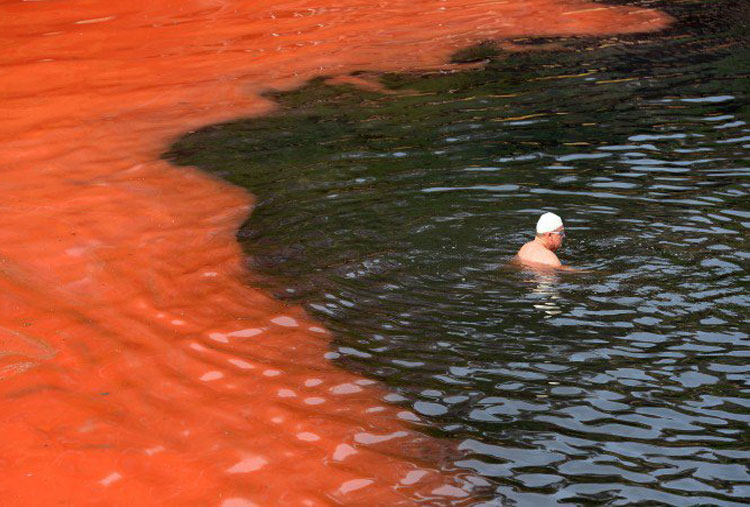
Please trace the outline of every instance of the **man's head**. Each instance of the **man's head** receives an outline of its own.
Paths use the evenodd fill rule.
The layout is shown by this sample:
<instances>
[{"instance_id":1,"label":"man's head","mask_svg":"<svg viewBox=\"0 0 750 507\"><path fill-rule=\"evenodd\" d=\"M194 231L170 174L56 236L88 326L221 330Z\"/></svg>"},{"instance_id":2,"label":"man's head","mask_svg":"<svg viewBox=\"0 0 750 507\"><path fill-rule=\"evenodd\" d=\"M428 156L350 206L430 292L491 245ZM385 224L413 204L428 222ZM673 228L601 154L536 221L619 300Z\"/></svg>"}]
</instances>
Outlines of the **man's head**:
<instances>
[{"instance_id":1,"label":"man's head","mask_svg":"<svg viewBox=\"0 0 750 507\"><path fill-rule=\"evenodd\" d=\"M559 216L550 212L546 212L539 219L536 226L536 237L545 244L543 245L550 250L554 251L561 247L565 236L563 222Z\"/></svg>"}]
</instances>

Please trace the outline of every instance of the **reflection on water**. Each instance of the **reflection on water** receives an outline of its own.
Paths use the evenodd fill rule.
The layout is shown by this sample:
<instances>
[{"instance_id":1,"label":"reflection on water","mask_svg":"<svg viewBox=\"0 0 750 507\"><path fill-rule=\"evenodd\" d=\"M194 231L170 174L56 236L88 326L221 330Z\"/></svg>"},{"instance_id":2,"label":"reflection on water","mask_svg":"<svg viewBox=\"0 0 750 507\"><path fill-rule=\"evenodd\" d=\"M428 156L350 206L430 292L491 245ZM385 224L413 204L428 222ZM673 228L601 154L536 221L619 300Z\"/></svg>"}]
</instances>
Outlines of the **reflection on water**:
<instances>
[{"instance_id":1,"label":"reflection on water","mask_svg":"<svg viewBox=\"0 0 750 507\"><path fill-rule=\"evenodd\" d=\"M299 92L277 95L285 111L275 117L212 127L180 140L169 155L247 187L260 198L255 213L238 234L262 283L281 298L301 302L338 336L329 357L392 387L391 398L424 417L427 431L457 440L464 454L454 463L493 482L493 500L541 506L565 502L621 505L637 503L740 505L750 500L747 440L750 415L749 241L748 100L747 3L664 5L683 22L661 36L567 40L513 40L516 45L543 46L545 50L498 56L484 70L460 74L384 75L392 94L316 82ZM560 259L591 272L547 275L503 267L532 233L537 216L547 209L562 215L568 235Z\"/></svg>"},{"instance_id":2,"label":"reflection on water","mask_svg":"<svg viewBox=\"0 0 750 507\"><path fill-rule=\"evenodd\" d=\"M556 286L560 283L560 277L552 273L534 272L531 270L530 276L523 281L533 287L531 294L537 296L537 300L532 306L544 313L545 316L551 317L562 313L562 308L555 302L562 297Z\"/></svg>"}]
</instances>

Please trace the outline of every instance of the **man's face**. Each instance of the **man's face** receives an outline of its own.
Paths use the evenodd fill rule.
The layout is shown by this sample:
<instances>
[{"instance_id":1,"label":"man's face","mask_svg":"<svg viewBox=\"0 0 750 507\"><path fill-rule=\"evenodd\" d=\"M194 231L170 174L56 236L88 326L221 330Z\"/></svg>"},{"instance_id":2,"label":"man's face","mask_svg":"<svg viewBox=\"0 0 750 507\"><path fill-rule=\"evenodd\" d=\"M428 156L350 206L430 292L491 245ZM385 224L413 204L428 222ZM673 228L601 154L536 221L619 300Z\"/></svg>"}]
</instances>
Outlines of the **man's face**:
<instances>
[{"instance_id":1,"label":"man's face","mask_svg":"<svg viewBox=\"0 0 750 507\"><path fill-rule=\"evenodd\" d=\"M551 250L555 251L561 247L565 236L564 227L560 227L554 231L547 233L549 238L548 242Z\"/></svg>"}]
</instances>

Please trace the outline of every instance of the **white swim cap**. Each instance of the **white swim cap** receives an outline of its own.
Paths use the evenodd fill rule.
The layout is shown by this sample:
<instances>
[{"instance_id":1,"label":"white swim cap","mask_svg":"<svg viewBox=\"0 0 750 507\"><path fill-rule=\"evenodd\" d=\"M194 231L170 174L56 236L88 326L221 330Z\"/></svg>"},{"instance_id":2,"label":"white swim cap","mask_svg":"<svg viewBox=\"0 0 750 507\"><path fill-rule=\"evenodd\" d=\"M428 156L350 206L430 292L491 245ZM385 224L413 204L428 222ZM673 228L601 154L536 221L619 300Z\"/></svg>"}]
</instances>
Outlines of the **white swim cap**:
<instances>
[{"instance_id":1,"label":"white swim cap","mask_svg":"<svg viewBox=\"0 0 750 507\"><path fill-rule=\"evenodd\" d=\"M541 234L554 231L559 228L563 226L563 222L559 216L551 212L547 212L542 215L539 219L536 226L536 233Z\"/></svg>"}]
</instances>

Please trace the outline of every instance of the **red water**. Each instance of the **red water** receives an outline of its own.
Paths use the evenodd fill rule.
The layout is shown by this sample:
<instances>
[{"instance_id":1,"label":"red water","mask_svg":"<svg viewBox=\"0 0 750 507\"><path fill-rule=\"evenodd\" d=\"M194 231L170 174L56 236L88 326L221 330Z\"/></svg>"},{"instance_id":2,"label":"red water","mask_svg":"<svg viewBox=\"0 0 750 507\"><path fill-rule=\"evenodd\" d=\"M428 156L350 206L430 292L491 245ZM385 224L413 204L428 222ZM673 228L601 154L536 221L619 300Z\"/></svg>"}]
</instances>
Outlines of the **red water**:
<instances>
[{"instance_id":1,"label":"red water","mask_svg":"<svg viewBox=\"0 0 750 507\"><path fill-rule=\"evenodd\" d=\"M441 66L455 50L491 38L646 31L662 28L670 20L659 12L570 0L427 0L339 1L145 0L0 0L0 188L0 492L2 505L244 505L391 504L432 497L439 503L471 501L467 477L443 470L439 455L450 452L450 444L423 437L408 427L409 414L383 403L384 391L365 380L332 366L326 358L328 335L299 308L287 306L250 287L234 232L251 211L252 196L197 171L173 168L157 158L171 140L191 129L236 117L267 113L274 106L259 95L267 89L291 89L318 75L341 76L359 70L407 70Z\"/></svg>"}]
</instances>

